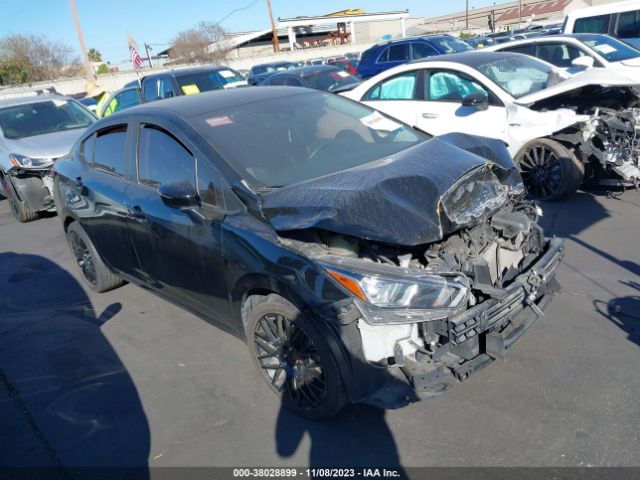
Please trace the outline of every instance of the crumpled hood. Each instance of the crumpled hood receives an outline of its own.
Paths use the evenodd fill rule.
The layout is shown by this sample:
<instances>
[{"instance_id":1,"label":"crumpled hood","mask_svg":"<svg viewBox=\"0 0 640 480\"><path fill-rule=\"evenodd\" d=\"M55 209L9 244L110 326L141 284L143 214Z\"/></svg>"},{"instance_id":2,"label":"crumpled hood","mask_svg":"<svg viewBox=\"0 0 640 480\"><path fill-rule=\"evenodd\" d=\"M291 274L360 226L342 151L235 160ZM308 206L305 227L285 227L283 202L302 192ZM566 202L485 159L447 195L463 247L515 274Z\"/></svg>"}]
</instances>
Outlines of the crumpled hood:
<instances>
[{"instance_id":1,"label":"crumpled hood","mask_svg":"<svg viewBox=\"0 0 640 480\"><path fill-rule=\"evenodd\" d=\"M532 107L539 103L546 103L554 98L560 101L570 96L592 102L594 107L607 105L601 105L603 97L608 97L613 92L618 91L622 87L628 87L636 96L640 94L640 86L637 81L621 72L612 69L598 68L592 68L576 74L563 81L531 94L518 98L516 103ZM630 105L619 105L624 108Z\"/></svg>"},{"instance_id":2,"label":"crumpled hood","mask_svg":"<svg viewBox=\"0 0 640 480\"><path fill-rule=\"evenodd\" d=\"M29 157L38 158L58 158L69 153L76 141L86 129L84 128L78 128L78 129L56 132L17 139L13 140L4 138L2 142L4 149L10 153L15 153Z\"/></svg>"},{"instance_id":3,"label":"crumpled hood","mask_svg":"<svg viewBox=\"0 0 640 480\"><path fill-rule=\"evenodd\" d=\"M358 167L285 187L262 196L261 211L277 231L317 228L356 237L397 245L412 246L439 241L446 235L461 228L445 212L441 202L443 197L461 178L488 167L498 170L503 177L507 176L505 172L517 171L503 143L495 140L460 134L449 134L434 138L387 158ZM476 153L489 156L490 161Z\"/></svg>"}]
</instances>

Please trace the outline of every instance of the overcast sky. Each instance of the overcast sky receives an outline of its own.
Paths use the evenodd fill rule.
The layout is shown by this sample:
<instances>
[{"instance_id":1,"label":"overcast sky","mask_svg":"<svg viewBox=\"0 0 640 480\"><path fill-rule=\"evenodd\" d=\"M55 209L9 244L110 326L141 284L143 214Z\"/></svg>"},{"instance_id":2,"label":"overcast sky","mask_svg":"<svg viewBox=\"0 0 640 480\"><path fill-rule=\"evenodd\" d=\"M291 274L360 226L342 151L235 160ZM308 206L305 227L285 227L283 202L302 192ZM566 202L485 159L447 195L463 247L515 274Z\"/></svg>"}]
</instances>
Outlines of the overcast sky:
<instances>
[{"instance_id":1,"label":"overcast sky","mask_svg":"<svg viewBox=\"0 0 640 480\"><path fill-rule=\"evenodd\" d=\"M144 42L152 44L156 52L166 48L179 31L195 26L200 21L218 22L235 9L247 8L232 14L220 24L225 30L233 32L258 30L270 27L265 0L75 0L87 48L95 48L101 52L104 60L117 64L128 58L126 34L130 33L141 49ZM68 0L0 0L0 37L13 33L24 33L44 35L53 40L61 41L80 52L72 20ZM361 8L368 12L376 12L409 9L411 17L434 16L464 10L465 0L434 1L430 0L325 0L313 2L294 0L272 0L274 18L320 15L349 8ZM470 8L491 5L495 1L469 0Z\"/></svg>"}]
</instances>

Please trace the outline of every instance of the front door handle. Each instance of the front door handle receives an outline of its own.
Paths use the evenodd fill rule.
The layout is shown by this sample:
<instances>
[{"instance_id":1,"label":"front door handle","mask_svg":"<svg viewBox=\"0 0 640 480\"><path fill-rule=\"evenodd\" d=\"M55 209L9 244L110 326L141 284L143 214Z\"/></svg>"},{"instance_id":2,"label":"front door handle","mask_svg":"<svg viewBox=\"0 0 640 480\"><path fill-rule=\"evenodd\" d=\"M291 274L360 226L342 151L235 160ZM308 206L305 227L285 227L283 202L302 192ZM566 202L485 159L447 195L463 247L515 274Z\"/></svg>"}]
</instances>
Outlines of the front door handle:
<instances>
[{"instance_id":1,"label":"front door handle","mask_svg":"<svg viewBox=\"0 0 640 480\"><path fill-rule=\"evenodd\" d=\"M436 113L422 113L422 117L426 119L434 119L439 117L440 116Z\"/></svg>"},{"instance_id":2,"label":"front door handle","mask_svg":"<svg viewBox=\"0 0 640 480\"><path fill-rule=\"evenodd\" d=\"M129 207L129 206L126 207L127 213L127 217L137 220L143 221L146 220L146 215L144 211L140 206L137 205Z\"/></svg>"}]
</instances>

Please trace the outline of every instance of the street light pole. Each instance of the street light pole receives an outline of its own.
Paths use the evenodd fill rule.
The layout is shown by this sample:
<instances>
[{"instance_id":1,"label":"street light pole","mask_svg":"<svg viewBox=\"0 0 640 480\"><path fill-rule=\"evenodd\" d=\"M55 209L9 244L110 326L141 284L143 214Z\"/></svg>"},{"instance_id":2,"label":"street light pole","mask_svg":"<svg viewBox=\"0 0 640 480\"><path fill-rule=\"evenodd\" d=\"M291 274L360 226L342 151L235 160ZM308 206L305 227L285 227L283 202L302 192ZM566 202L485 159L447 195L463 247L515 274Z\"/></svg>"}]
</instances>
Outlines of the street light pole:
<instances>
[{"instance_id":1,"label":"street light pole","mask_svg":"<svg viewBox=\"0 0 640 480\"><path fill-rule=\"evenodd\" d=\"M80 25L76 7L75 0L69 0L72 15L82 54L84 59L87 76L88 81L94 81L97 79L94 73L89 59Z\"/></svg>"}]
</instances>

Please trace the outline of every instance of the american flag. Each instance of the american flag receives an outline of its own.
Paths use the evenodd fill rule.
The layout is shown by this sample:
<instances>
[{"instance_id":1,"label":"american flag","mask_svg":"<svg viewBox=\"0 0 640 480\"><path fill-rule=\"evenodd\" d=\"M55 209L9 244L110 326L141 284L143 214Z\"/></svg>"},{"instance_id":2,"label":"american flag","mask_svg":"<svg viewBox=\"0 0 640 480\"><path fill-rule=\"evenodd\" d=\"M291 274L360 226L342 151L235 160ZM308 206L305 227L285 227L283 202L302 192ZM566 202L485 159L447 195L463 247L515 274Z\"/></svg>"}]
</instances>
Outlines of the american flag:
<instances>
[{"instance_id":1,"label":"american flag","mask_svg":"<svg viewBox=\"0 0 640 480\"><path fill-rule=\"evenodd\" d=\"M135 42L129 34L128 37L128 42L130 53L130 58L135 70L139 70L143 65L143 61L142 57L138 54L137 47Z\"/></svg>"}]
</instances>

